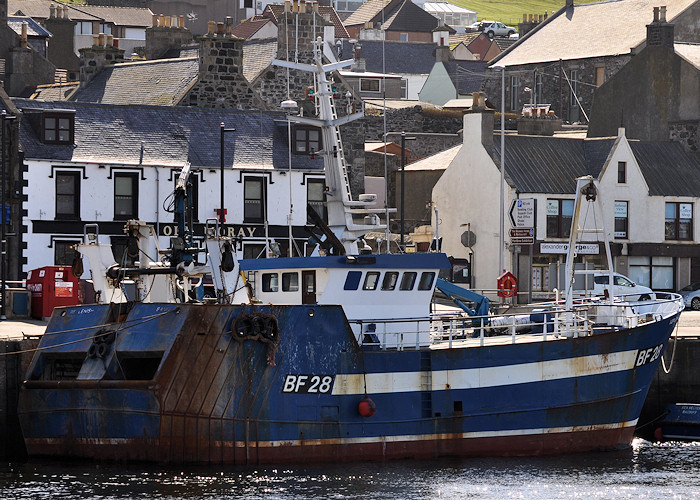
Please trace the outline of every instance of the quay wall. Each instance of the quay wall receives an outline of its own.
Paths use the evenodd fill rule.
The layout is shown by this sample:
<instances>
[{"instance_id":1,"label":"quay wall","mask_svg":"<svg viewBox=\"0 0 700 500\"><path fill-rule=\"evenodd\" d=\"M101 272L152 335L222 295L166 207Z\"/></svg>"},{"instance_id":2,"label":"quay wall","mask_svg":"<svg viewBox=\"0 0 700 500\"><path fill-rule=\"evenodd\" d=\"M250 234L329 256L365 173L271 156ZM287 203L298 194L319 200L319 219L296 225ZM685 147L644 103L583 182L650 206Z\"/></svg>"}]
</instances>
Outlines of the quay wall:
<instances>
[{"instance_id":1,"label":"quay wall","mask_svg":"<svg viewBox=\"0 0 700 500\"><path fill-rule=\"evenodd\" d=\"M26 452L17 415L17 406L19 391L32 358L34 350L39 345L39 340L35 338L20 340L0 340L0 460L21 460L26 458Z\"/></svg>"}]
</instances>

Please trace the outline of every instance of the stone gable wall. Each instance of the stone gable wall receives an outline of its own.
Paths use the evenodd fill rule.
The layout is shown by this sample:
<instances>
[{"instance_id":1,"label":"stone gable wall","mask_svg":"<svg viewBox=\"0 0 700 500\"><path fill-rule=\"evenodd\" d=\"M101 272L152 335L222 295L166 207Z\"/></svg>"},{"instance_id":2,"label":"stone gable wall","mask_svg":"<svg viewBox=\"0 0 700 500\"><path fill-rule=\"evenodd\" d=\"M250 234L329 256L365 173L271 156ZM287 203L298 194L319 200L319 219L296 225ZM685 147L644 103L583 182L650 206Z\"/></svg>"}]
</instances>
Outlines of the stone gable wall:
<instances>
[{"instance_id":1,"label":"stone gable wall","mask_svg":"<svg viewBox=\"0 0 700 500\"><path fill-rule=\"evenodd\" d=\"M100 70L106 66L124 62L124 50L110 45L105 46L93 45L94 46L79 49L80 55L80 77L81 85L84 85L92 79Z\"/></svg>"},{"instance_id":2,"label":"stone gable wall","mask_svg":"<svg viewBox=\"0 0 700 500\"><path fill-rule=\"evenodd\" d=\"M199 80L181 101L180 105L185 105L212 108L254 109L268 109L268 107L243 76L242 69L242 60L243 40L227 35L204 35L200 40Z\"/></svg>"},{"instance_id":3,"label":"stone gable wall","mask_svg":"<svg viewBox=\"0 0 700 500\"><path fill-rule=\"evenodd\" d=\"M146 59L157 59L163 56L168 50L181 47L193 43L193 37L190 29L173 26L153 26L146 29L146 34L145 53Z\"/></svg>"},{"instance_id":4,"label":"stone gable wall","mask_svg":"<svg viewBox=\"0 0 700 500\"><path fill-rule=\"evenodd\" d=\"M669 123L669 138L671 141L680 143L686 151L697 153L699 150L699 142L698 131L700 127L700 122L696 121L685 121L683 122Z\"/></svg>"},{"instance_id":5,"label":"stone gable wall","mask_svg":"<svg viewBox=\"0 0 700 500\"><path fill-rule=\"evenodd\" d=\"M530 94L523 91L527 87L536 90L534 71L542 75L542 94L541 103L550 105L555 114L565 122L587 122L584 114L580 112L574 99L573 104L567 79L561 78L562 70L571 78L571 71L578 71L578 82L577 95L585 113L590 118L594 93L596 88L596 72L598 67L603 67L606 81L619 71L619 69L630 61L631 55L626 55L574 60L533 64L507 67L505 77L505 106L506 112L520 113L524 104L531 102ZM496 110L501 110L501 76L499 71L487 69L482 88L488 100L494 105ZM512 77L519 77L517 106L511 109Z\"/></svg>"}]
</instances>

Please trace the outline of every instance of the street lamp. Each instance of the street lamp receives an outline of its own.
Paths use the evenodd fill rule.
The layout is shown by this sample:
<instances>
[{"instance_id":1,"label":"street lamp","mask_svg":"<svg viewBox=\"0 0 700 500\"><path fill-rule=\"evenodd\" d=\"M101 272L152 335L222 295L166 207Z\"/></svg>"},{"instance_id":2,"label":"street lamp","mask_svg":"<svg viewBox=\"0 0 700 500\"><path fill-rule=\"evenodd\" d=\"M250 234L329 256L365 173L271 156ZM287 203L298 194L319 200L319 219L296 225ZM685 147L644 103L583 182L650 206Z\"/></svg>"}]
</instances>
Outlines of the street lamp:
<instances>
[{"instance_id":1,"label":"street lamp","mask_svg":"<svg viewBox=\"0 0 700 500\"><path fill-rule=\"evenodd\" d=\"M499 225L499 275L504 271L503 262L503 256L505 243L504 224L505 211L504 204L504 184L505 186L504 173L505 169L504 146L505 116L505 66L501 65L497 65L492 68L501 71L501 118L500 123L501 127L500 148L500 203L499 212L500 216Z\"/></svg>"},{"instance_id":2,"label":"street lamp","mask_svg":"<svg viewBox=\"0 0 700 500\"><path fill-rule=\"evenodd\" d=\"M226 132L234 132L237 130L235 128L231 128L227 129L222 121L220 127L220 206L219 221L223 232L223 225L225 221L225 212L224 189L224 136Z\"/></svg>"},{"instance_id":3,"label":"street lamp","mask_svg":"<svg viewBox=\"0 0 700 500\"><path fill-rule=\"evenodd\" d=\"M416 137L407 136L404 130L401 133L401 198L400 221L401 226L400 243L401 250L405 252L404 239L404 217L405 183L405 142L408 140L415 140Z\"/></svg>"},{"instance_id":4,"label":"street lamp","mask_svg":"<svg viewBox=\"0 0 700 500\"><path fill-rule=\"evenodd\" d=\"M7 261L6 220L9 210L6 210L6 122L15 120L17 116L8 116L3 109L1 117L1 124L2 130L0 136L0 147L2 150L1 156L0 177L0 198L1 212L0 251L1 260L0 263L0 290L2 301L0 305L0 320L6 320L6 267Z\"/></svg>"}]
</instances>

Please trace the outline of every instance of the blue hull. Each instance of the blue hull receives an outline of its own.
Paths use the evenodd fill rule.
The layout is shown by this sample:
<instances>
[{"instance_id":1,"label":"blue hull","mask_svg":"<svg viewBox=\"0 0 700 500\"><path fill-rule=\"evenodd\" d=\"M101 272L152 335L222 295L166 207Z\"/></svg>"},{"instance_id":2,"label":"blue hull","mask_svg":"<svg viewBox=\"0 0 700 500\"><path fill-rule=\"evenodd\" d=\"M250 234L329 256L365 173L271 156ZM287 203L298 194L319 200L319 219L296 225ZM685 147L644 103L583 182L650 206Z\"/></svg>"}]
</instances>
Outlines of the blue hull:
<instances>
[{"instance_id":1,"label":"blue hull","mask_svg":"<svg viewBox=\"0 0 700 500\"><path fill-rule=\"evenodd\" d=\"M257 463L484 455L534 455L627 447L664 348L678 316L626 330L577 338L495 345L403 350L367 350L358 345L340 306L266 306L256 307L173 304L136 304L114 334L102 327L120 315L115 306L99 305L56 310L30 369L20 397L19 415L29 455L185 463ZM259 331L237 334L240 318L277 318L278 337ZM358 405L368 396L377 407L373 416L361 416Z\"/></svg>"}]
</instances>

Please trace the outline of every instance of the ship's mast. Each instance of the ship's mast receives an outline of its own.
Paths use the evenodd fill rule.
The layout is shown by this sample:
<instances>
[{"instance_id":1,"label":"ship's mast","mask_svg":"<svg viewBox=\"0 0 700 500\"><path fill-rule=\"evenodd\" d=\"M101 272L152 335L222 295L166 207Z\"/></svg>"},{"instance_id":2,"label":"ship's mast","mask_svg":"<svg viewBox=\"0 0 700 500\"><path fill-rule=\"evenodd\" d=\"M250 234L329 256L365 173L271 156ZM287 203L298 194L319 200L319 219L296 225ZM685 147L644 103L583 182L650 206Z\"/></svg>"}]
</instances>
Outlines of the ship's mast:
<instances>
[{"instance_id":1,"label":"ship's mast","mask_svg":"<svg viewBox=\"0 0 700 500\"><path fill-rule=\"evenodd\" d=\"M313 73L316 81L316 96L319 113L317 118L294 116L289 117L293 122L315 126L321 129L323 142L323 150L315 153L324 157L326 200L328 219L328 226L335 236L342 244L346 254L358 254L358 240L368 231L383 231L387 225L380 223L379 214L385 212L383 208L377 209L367 208L375 202L374 196L362 195L360 200L353 200L351 192L346 163L340 135L340 126L365 116L362 111L338 118L333 96L332 83L326 74L353 65L353 59L324 65L322 61L322 41L319 36L314 45L314 65L281 60L273 60L274 65Z\"/></svg>"}]
</instances>

